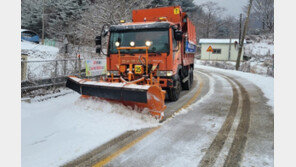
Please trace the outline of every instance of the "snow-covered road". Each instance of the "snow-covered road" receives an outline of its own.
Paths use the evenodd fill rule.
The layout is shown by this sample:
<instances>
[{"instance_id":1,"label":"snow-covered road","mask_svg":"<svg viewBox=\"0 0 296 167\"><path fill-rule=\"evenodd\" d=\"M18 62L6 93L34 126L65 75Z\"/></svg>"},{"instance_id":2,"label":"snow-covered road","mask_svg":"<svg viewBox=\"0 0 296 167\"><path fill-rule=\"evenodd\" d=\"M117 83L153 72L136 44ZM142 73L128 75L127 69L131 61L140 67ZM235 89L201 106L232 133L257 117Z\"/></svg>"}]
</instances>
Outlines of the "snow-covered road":
<instances>
[{"instance_id":1,"label":"snow-covered road","mask_svg":"<svg viewBox=\"0 0 296 167\"><path fill-rule=\"evenodd\" d=\"M166 122L140 141L129 149L118 155L111 154L106 158L99 159L95 166L105 165L106 166L173 166L198 166L202 167L209 166L273 166L273 117L272 108L266 104L267 100L259 88L251 82L236 75L230 74L226 74L198 68L199 74L205 85L198 101L173 119Z\"/></svg>"},{"instance_id":2,"label":"snow-covered road","mask_svg":"<svg viewBox=\"0 0 296 167\"><path fill-rule=\"evenodd\" d=\"M167 103L167 111L169 119L160 124L148 115L142 115L123 106L102 101L81 100L75 93L41 102L22 103L22 166L57 166L65 164L66 166L81 165L87 166L104 164L110 166L216 166L241 164L241 166L273 166L273 112L273 108L267 104L273 105L273 79L266 77L232 71L220 70L209 67L198 66L195 77L199 79L195 86L190 92L183 92L180 100L173 103ZM183 108L195 95L198 95L193 104ZM177 109L180 113L172 115Z\"/></svg>"}]
</instances>

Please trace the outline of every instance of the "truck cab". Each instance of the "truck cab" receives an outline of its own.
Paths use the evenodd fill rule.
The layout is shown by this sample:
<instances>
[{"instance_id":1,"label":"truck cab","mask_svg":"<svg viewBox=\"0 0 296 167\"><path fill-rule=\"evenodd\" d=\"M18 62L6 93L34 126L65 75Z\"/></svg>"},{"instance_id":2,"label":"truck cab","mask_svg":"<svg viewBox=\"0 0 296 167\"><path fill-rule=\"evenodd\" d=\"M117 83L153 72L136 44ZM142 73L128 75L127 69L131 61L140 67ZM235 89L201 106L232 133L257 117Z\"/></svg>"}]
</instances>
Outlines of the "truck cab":
<instances>
[{"instance_id":1,"label":"truck cab","mask_svg":"<svg viewBox=\"0 0 296 167\"><path fill-rule=\"evenodd\" d=\"M166 90L169 100L173 101L177 100L182 89L189 90L193 81L194 57L196 50L196 42L195 27L178 5L174 7L169 7L149 9L133 10L133 22L110 26L109 31L109 35L107 55L107 68L109 81L122 78L129 81L139 79L145 75L147 79L151 74L153 78L158 80L159 84L163 90ZM131 71L133 73L132 77L128 76ZM147 84L143 83L139 82L139 84Z\"/></svg>"},{"instance_id":2,"label":"truck cab","mask_svg":"<svg viewBox=\"0 0 296 167\"><path fill-rule=\"evenodd\" d=\"M106 57L107 77L102 78L98 81L92 81L88 79L82 79L75 76L68 76L66 86L80 94L85 98L93 97L120 103L133 108L142 110L147 109L151 115L161 120L165 117L164 112L166 108L165 101L166 97L172 101L178 100L180 93L182 89L189 90L193 82L194 56L196 49L196 40L195 27L188 18L185 12L183 12L179 6L171 6L173 7L133 10L133 22L110 26L107 32L104 25L101 35L106 36L109 32L108 41L108 47ZM101 53L102 36L97 36L95 40L97 47L95 52Z\"/></svg>"}]
</instances>

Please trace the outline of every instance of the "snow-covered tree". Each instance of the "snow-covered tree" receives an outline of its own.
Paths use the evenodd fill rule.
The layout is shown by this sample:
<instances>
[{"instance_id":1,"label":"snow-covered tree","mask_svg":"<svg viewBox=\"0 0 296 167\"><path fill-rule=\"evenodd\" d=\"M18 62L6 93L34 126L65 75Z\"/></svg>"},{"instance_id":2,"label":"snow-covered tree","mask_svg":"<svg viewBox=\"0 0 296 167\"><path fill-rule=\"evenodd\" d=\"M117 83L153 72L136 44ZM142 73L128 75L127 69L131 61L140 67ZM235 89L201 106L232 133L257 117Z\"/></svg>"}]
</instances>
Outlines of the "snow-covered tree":
<instances>
[{"instance_id":1,"label":"snow-covered tree","mask_svg":"<svg viewBox=\"0 0 296 167\"><path fill-rule=\"evenodd\" d=\"M89 1L85 0L47 0L47 3L45 9L45 27L46 31L45 32L49 35L56 38L61 39L67 34L68 34L67 29L69 26L71 22L81 19L81 15L87 10L89 3Z\"/></svg>"},{"instance_id":2,"label":"snow-covered tree","mask_svg":"<svg viewBox=\"0 0 296 167\"><path fill-rule=\"evenodd\" d=\"M132 10L135 9L150 8L164 6L174 6L178 5L182 7L183 11L185 11L196 26L197 33L199 37L217 37L225 36L229 33L228 29L224 24L223 19L219 18L219 14L222 14L222 9L215 2L208 2L200 6L194 4L194 0L107 0L43 0L22 0L22 27L34 30L41 35L42 29L42 14L44 9L45 37L61 41L65 38L72 44L87 45L93 46L95 36L100 35L101 30L103 25L111 25L118 24L122 18L128 22L132 20Z\"/></svg>"},{"instance_id":3,"label":"snow-covered tree","mask_svg":"<svg viewBox=\"0 0 296 167\"><path fill-rule=\"evenodd\" d=\"M69 22L80 19L82 13L88 8L90 1L88 0L22 0L22 27L34 30L40 34L41 34L42 30L42 22L43 8L44 10L45 36L52 38L60 38L66 34L65 27L69 26Z\"/></svg>"},{"instance_id":4,"label":"snow-covered tree","mask_svg":"<svg viewBox=\"0 0 296 167\"><path fill-rule=\"evenodd\" d=\"M101 30L104 25L115 25L120 23L120 20L124 20L128 22L132 21L132 10L135 9L147 8L147 7L151 2L153 0L145 0L147 1L139 0L111 0L107 1L103 0L97 0L89 7L87 11L82 14L81 19L71 23L69 27L68 32L69 36L77 42L89 45L94 45L94 40L95 36L100 35Z\"/></svg>"},{"instance_id":5,"label":"snow-covered tree","mask_svg":"<svg viewBox=\"0 0 296 167\"><path fill-rule=\"evenodd\" d=\"M41 34L42 24L42 1L40 0L22 0L21 3L21 24L22 28L30 29L31 30L35 31L39 34Z\"/></svg>"},{"instance_id":6,"label":"snow-covered tree","mask_svg":"<svg viewBox=\"0 0 296 167\"><path fill-rule=\"evenodd\" d=\"M192 11L196 10L197 6L194 4L194 0L153 0L149 6L150 7L156 7L173 6L181 6L182 10L185 12L194 12Z\"/></svg>"}]
</instances>

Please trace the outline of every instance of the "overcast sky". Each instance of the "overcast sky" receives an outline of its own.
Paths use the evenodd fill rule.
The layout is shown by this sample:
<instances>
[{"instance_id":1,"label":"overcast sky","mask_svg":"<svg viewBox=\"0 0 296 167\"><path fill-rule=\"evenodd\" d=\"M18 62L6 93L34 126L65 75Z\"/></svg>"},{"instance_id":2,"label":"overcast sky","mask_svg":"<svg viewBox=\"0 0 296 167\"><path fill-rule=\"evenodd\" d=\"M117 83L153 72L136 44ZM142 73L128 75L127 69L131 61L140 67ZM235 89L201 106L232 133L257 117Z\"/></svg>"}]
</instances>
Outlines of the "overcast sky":
<instances>
[{"instance_id":1,"label":"overcast sky","mask_svg":"<svg viewBox=\"0 0 296 167\"><path fill-rule=\"evenodd\" d=\"M239 17L239 15L242 11L242 7L248 4L248 0L194 0L195 3L199 5L206 2L211 1L218 3L219 6L224 8L227 10L223 13L225 13L225 15L230 15L235 17Z\"/></svg>"}]
</instances>

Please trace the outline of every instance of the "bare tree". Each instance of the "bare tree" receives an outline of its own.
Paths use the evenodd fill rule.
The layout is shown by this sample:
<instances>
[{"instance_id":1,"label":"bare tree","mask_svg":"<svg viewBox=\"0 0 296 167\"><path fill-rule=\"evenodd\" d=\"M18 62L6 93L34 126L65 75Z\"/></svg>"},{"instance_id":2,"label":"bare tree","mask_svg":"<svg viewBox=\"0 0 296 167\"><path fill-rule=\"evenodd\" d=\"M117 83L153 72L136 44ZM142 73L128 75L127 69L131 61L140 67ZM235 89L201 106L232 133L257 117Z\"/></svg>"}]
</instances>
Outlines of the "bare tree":
<instances>
[{"instance_id":1,"label":"bare tree","mask_svg":"<svg viewBox=\"0 0 296 167\"><path fill-rule=\"evenodd\" d=\"M238 37L239 27L239 20L236 18L232 16L226 16L225 18L219 19L217 21L216 25L219 25L216 30L215 35L216 38L228 38L233 37L231 38Z\"/></svg>"},{"instance_id":2,"label":"bare tree","mask_svg":"<svg viewBox=\"0 0 296 167\"><path fill-rule=\"evenodd\" d=\"M253 5L253 9L254 15L262 24L262 29L265 30L266 28L270 31L273 31L274 25L274 0L254 0Z\"/></svg>"},{"instance_id":3,"label":"bare tree","mask_svg":"<svg viewBox=\"0 0 296 167\"><path fill-rule=\"evenodd\" d=\"M218 27L221 26L221 22L217 21L219 20L219 17L217 16L221 15L224 9L224 8L219 7L217 3L210 1L201 5L202 11L203 11L202 14L197 18L197 29L199 29L202 37L206 37L207 38L215 36L217 32Z\"/></svg>"}]
</instances>

